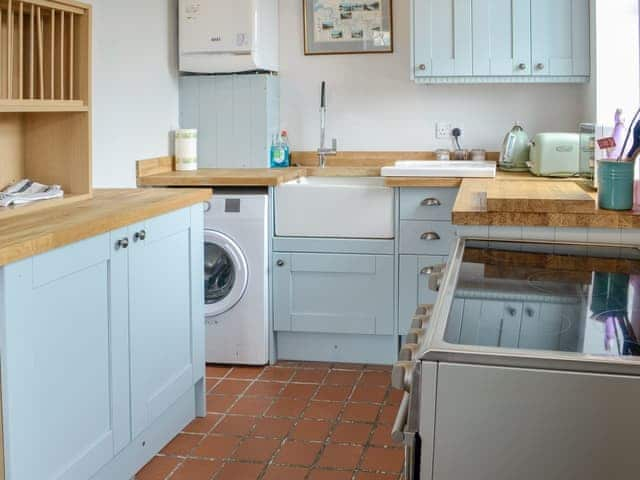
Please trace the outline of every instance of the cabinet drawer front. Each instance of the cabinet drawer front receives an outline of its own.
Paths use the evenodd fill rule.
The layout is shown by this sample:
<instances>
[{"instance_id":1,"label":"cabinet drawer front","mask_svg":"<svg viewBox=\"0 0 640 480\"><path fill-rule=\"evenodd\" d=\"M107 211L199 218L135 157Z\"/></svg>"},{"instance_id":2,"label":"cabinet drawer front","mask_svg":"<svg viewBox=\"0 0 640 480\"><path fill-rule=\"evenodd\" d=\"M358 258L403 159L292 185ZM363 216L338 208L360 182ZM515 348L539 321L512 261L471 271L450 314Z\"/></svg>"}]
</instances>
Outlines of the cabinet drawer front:
<instances>
[{"instance_id":1,"label":"cabinet drawer front","mask_svg":"<svg viewBox=\"0 0 640 480\"><path fill-rule=\"evenodd\" d=\"M401 221L400 228L400 253L405 254L428 255L448 255L456 237L456 231L454 226L450 222L424 221Z\"/></svg>"},{"instance_id":2,"label":"cabinet drawer front","mask_svg":"<svg viewBox=\"0 0 640 480\"><path fill-rule=\"evenodd\" d=\"M394 258L389 255L372 256L366 255L294 254L275 254L274 259L274 294L275 328L280 331L351 334L393 335L394 289Z\"/></svg>"},{"instance_id":3,"label":"cabinet drawer front","mask_svg":"<svg viewBox=\"0 0 640 480\"><path fill-rule=\"evenodd\" d=\"M451 221L451 213L458 193L458 189L452 188L435 188L433 189L402 189L400 195L400 218L403 220L428 220Z\"/></svg>"}]
</instances>

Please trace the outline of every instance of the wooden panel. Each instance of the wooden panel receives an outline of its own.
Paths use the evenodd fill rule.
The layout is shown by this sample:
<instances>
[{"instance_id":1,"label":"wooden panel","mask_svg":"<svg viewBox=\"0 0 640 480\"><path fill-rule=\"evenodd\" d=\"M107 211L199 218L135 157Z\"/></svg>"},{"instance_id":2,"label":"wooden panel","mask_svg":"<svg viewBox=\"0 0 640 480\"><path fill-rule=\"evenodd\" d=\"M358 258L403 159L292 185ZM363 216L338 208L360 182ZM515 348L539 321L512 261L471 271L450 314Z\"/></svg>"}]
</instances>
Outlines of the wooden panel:
<instances>
[{"instance_id":1,"label":"wooden panel","mask_svg":"<svg viewBox=\"0 0 640 480\"><path fill-rule=\"evenodd\" d=\"M39 254L128 225L209 200L211 196L210 190L204 189L179 190L175 189L147 189L143 190L99 190L92 199L48 209L30 212L29 207L22 207L27 213L4 220L0 211L0 265L4 265Z\"/></svg>"},{"instance_id":2,"label":"wooden panel","mask_svg":"<svg viewBox=\"0 0 640 480\"><path fill-rule=\"evenodd\" d=\"M174 168L174 157L159 157L156 158L138 161L136 164L136 173L138 178L153 175L172 172Z\"/></svg>"},{"instance_id":3,"label":"wooden panel","mask_svg":"<svg viewBox=\"0 0 640 480\"><path fill-rule=\"evenodd\" d=\"M22 115L18 115L0 114L0 151L3 153L0 156L0 189L4 189L8 185L24 177L24 164L23 159L24 155L22 138L24 125Z\"/></svg>"},{"instance_id":4,"label":"wooden panel","mask_svg":"<svg viewBox=\"0 0 640 480\"><path fill-rule=\"evenodd\" d=\"M594 213L596 209L596 202L594 197L574 182L556 182L542 181L538 182L515 183L509 182L492 182L487 189L487 209L491 212L552 212L575 213Z\"/></svg>"},{"instance_id":5,"label":"wooden panel","mask_svg":"<svg viewBox=\"0 0 640 480\"><path fill-rule=\"evenodd\" d=\"M280 184L306 175L306 169L201 169L195 172L173 172L138 178L138 185L143 186L276 186Z\"/></svg>"}]
</instances>

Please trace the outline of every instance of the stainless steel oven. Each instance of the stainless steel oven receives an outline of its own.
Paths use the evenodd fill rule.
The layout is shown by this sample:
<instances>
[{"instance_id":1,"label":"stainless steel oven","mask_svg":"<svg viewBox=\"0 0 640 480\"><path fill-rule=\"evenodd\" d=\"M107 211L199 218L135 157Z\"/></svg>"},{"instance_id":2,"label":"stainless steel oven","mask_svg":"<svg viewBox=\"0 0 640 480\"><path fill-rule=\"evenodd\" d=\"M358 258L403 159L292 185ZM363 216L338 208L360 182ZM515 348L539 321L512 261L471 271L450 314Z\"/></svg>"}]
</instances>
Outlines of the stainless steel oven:
<instances>
[{"instance_id":1,"label":"stainless steel oven","mask_svg":"<svg viewBox=\"0 0 640 480\"><path fill-rule=\"evenodd\" d=\"M420 307L412 321L412 327L392 375L393 386L406 392L393 431L394 438L404 443L406 451L405 479L444 480L463 478L483 480L594 478L632 478L640 468L640 457L634 454L634 432L640 431L637 401L640 396L640 248L589 244L540 243L460 239L451 253L448 267L435 268L428 288L440 292L435 305Z\"/></svg>"}]
</instances>

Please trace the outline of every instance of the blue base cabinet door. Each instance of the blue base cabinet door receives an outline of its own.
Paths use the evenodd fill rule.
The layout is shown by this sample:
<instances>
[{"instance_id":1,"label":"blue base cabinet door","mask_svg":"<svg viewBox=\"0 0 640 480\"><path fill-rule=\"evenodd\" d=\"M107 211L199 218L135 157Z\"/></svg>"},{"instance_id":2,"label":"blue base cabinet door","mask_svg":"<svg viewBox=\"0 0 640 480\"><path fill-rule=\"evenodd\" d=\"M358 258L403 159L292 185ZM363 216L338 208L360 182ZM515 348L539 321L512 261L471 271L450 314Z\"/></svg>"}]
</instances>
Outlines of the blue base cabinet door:
<instances>
[{"instance_id":1,"label":"blue base cabinet door","mask_svg":"<svg viewBox=\"0 0 640 480\"><path fill-rule=\"evenodd\" d=\"M131 375L131 396L133 437L137 436L153 423L164 411L181 397L193 384L191 304L190 218L188 209L150 220L143 224L132 226L129 230L129 238L133 239L129 252Z\"/></svg>"},{"instance_id":2,"label":"blue base cabinet door","mask_svg":"<svg viewBox=\"0 0 640 480\"><path fill-rule=\"evenodd\" d=\"M394 256L388 255L283 254L277 252L274 256L273 290L274 322L276 331L346 334L394 335Z\"/></svg>"},{"instance_id":3,"label":"blue base cabinet door","mask_svg":"<svg viewBox=\"0 0 640 480\"><path fill-rule=\"evenodd\" d=\"M120 314L127 306L122 286L126 287L126 255L112 248L107 234L6 266L0 270L0 318L3 326L0 338L2 349L2 380L6 475L10 480L79 480L89 478L110 460L130 440L128 397L129 384L127 335L128 317Z\"/></svg>"}]
</instances>

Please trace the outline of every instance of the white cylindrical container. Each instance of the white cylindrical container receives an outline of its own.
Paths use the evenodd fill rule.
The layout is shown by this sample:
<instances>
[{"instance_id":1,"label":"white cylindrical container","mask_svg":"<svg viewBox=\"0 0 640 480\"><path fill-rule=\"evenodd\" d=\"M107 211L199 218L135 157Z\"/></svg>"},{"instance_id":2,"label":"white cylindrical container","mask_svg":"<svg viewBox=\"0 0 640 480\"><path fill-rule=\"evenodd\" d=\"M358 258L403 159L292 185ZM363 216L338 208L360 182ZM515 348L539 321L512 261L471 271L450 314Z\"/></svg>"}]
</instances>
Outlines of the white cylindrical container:
<instances>
[{"instance_id":1,"label":"white cylindrical container","mask_svg":"<svg viewBox=\"0 0 640 480\"><path fill-rule=\"evenodd\" d=\"M198 133L197 129L180 129L175 131L175 155L176 171L194 171L198 169L198 151L197 147L198 143Z\"/></svg>"}]
</instances>

